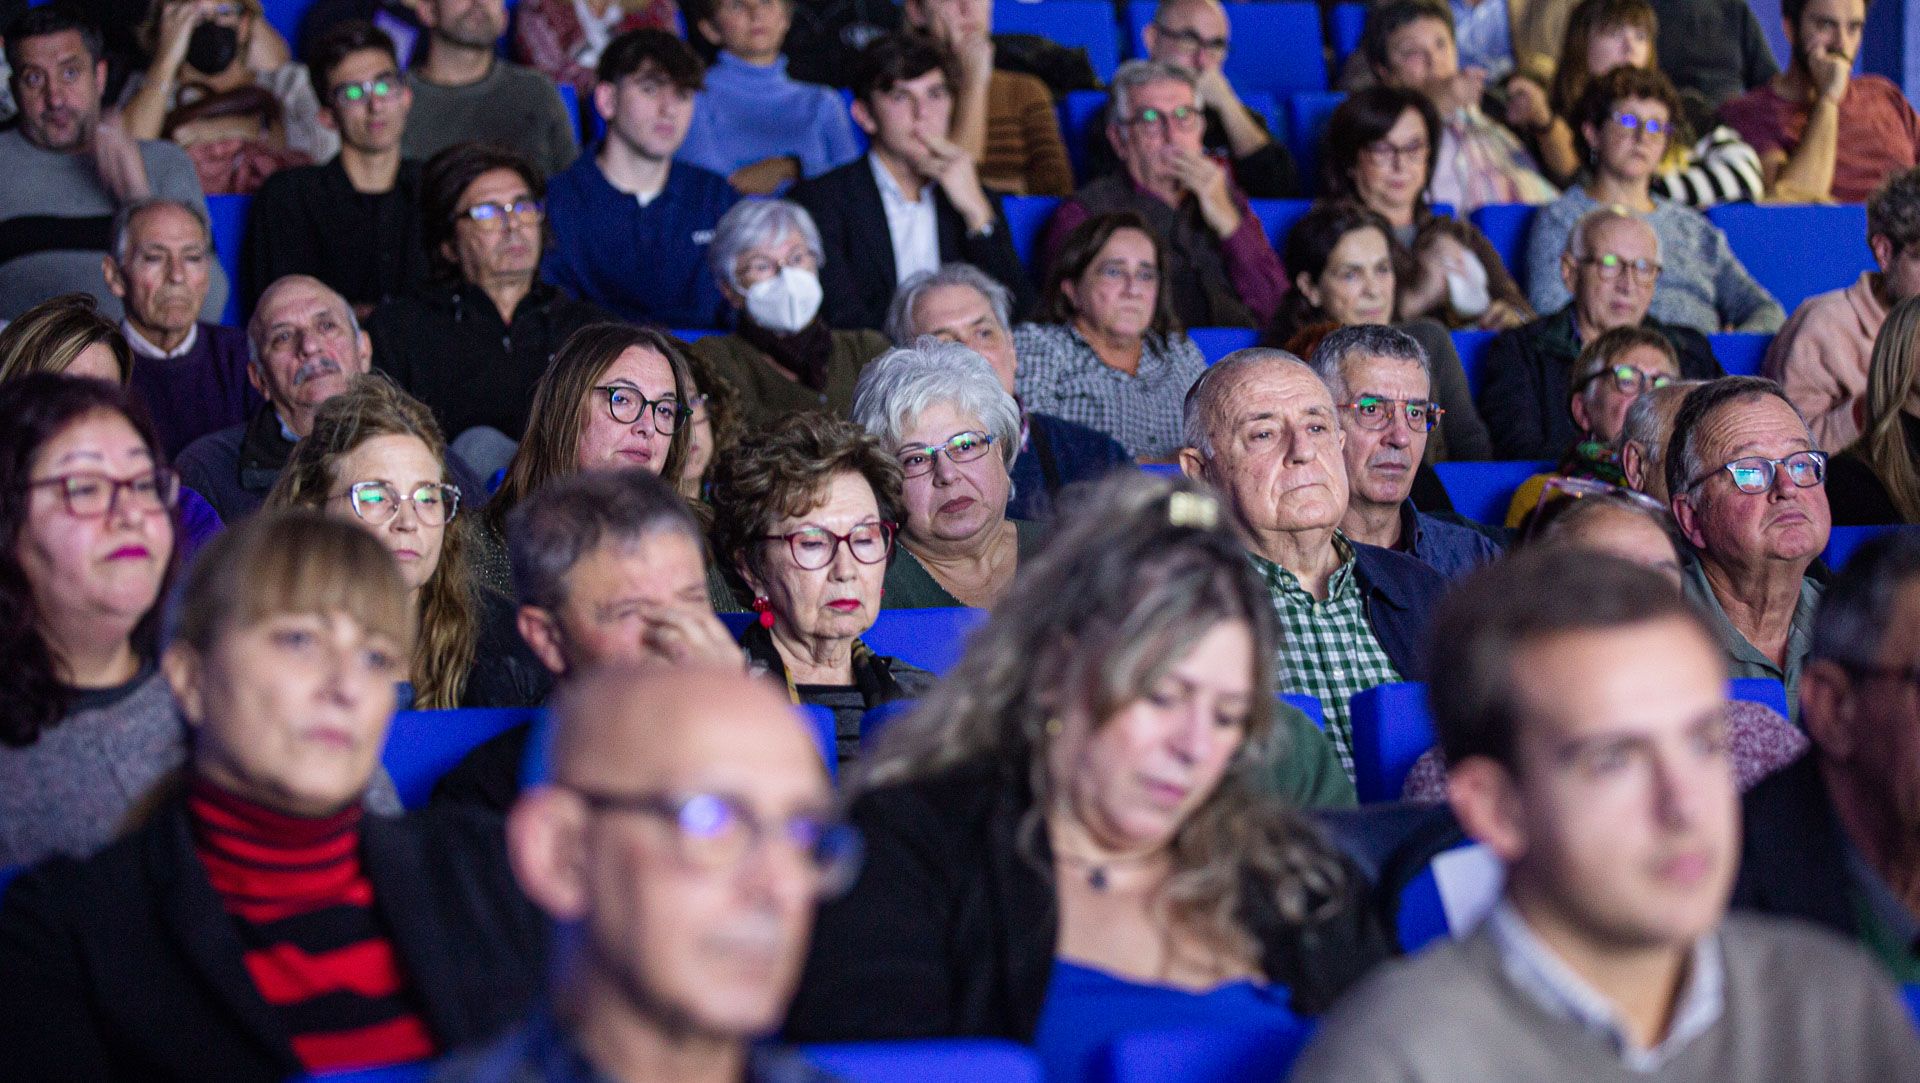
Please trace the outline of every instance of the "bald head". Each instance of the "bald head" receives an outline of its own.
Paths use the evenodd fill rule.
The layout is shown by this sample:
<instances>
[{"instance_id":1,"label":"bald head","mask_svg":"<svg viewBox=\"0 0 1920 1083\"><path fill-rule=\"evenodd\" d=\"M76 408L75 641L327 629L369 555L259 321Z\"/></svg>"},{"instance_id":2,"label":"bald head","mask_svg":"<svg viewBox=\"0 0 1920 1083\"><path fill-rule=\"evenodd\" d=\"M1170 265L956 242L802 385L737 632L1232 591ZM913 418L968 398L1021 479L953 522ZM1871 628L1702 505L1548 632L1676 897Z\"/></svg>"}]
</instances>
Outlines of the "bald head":
<instances>
[{"instance_id":1,"label":"bald head","mask_svg":"<svg viewBox=\"0 0 1920 1083\"><path fill-rule=\"evenodd\" d=\"M1209 368L1187 392L1183 412L1183 437L1185 446L1197 449L1204 458L1211 456L1222 426L1226 421L1222 408L1249 381L1296 370L1319 380L1313 369L1294 354L1284 350L1262 347L1252 347L1232 352Z\"/></svg>"},{"instance_id":2,"label":"bald head","mask_svg":"<svg viewBox=\"0 0 1920 1083\"><path fill-rule=\"evenodd\" d=\"M354 376L370 370L371 343L344 297L318 280L306 275L288 275L277 280L262 293L247 327L250 359L249 380L297 437L304 437L311 429L314 415L326 400L344 391Z\"/></svg>"}]
</instances>

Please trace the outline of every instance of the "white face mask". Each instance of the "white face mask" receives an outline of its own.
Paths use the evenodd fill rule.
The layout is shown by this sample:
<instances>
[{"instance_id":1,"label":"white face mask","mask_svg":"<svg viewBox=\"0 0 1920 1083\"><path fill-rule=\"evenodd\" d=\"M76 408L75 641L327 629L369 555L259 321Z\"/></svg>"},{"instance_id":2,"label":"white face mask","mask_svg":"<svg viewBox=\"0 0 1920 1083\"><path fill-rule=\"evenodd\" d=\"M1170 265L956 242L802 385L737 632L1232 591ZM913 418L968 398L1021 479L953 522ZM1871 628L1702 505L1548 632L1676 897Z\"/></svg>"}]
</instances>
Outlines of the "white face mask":
<instances>
[{"instance_id":1,"label":"white face mask","mask_svg":"<svg viewBox=\"0 0 1920 1083\"><path fill-rule=\"evenodd\" d=\"M1476 260L1468 259L1455 266L1449 266L1445 275L1450 307L1457 316L1468 319L1477 318L1487 311L1491 303L1486 269Z\"/></svg>"},{"instance_id":2,"label":"white face mask","mask_svg":"<svg viewBox=\"0 0 1920 1083\"><path fill-rule=\"evenodd\" d=\"M823 289L816 273L797 267L787 266L781 268L778 274L754 284L745 293L746 312L755 323L778 334L793 334L806 327L815 318L823 299Z\"/></svg>"}]
</instances>

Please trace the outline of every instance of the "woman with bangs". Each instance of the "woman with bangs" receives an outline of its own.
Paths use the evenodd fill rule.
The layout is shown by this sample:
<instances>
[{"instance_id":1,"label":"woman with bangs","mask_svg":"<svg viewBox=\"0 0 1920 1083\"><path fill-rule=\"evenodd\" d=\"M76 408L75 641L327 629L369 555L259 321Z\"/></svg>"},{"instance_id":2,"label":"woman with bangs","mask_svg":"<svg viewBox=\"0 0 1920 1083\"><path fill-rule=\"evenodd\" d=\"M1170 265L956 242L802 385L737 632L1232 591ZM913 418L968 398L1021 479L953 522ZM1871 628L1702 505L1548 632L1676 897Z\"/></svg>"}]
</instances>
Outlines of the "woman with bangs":
<instances>
[{"instance_id":1,"label":"woman with bangs","mask_svg":"<svg viewBox=\"0 0 1920 1083\"><path fill-rule=\"evenodd\" d=\"M544 955L543 926L516 888L505 860L500 822L482 813L443 811L387 818L364 815L362 798L375 771L414 636L406 586L391 555L363 529L315 511L269 509L219 538L194 564L176 632L161 667L192 733L183 782L155 798L144 825L87 861L56 860L13 883L0 916L0 1045L19 1078L104 1081L199 1080L276 1083L295 1076L415 1061L490 1035L516 1018L536 987Z\"/></svg>"},{"instance_id":2,"label":"woman with bangs","mask_svg":"<svg viewBox=\"0 0 1920 1083\"><path fill-rule=\"evenodd\" d=\"M1081 496L951 673L886 733L853 782L850 817L867 842L867 862L850 893L823 907L786 1035L801 1042L974 1036L1034 1043L1053 1078L1082 1078L1095 1051L1123 1031L1147 1026L1269 1024L1320 1011L1389 949L1365 898L1363 880L1299 814L1258 790L1253 779L1280 755L1272 658L1280 630L1267 596L1215 497L1187 482L1121 473Z\"/></svg>"}]
</instances>

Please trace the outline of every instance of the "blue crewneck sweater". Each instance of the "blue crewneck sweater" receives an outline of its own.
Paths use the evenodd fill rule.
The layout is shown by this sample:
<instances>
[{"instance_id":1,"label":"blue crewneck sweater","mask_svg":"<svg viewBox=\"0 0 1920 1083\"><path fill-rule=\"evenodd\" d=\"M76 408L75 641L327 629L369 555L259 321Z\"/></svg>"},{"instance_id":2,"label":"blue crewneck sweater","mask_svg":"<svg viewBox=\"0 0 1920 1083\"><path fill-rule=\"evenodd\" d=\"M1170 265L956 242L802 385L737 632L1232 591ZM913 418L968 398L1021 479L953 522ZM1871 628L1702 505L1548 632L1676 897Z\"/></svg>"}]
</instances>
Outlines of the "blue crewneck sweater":
<instances>
[{"instance_id":1,"label":"blue crewneck sweater","mask_svg":"<svg viewBox=\"0 0 1920 1083\"><path fill-rule=\"evenodd\" d=\"M752 64L724 50L706 74L704 89L697 95L691 128L677 158L727 176L740 167L771 157L789 155L798 159L804 177L813 177L856 158L861 153L847 109L839 93L828 87L789 79L785 55L766 66Z\"/></svg>"}]
</instances>

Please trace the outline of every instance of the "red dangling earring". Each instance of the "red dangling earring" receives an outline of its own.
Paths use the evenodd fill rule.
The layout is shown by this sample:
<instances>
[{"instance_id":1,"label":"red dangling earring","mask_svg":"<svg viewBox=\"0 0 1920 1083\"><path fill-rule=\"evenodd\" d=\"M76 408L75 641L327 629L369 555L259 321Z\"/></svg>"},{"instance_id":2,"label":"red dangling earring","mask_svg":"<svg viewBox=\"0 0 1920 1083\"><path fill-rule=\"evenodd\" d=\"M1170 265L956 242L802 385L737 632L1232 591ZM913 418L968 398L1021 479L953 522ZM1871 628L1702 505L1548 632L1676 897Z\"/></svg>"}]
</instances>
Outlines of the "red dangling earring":
<instances>
[{"instance_id":1,"label":"red dangling earring","mask_svg":"<svg viewBox=\"0 0 1920 1083\"><path fill-rule=\"evenodd\" d=\"M770 606L768 598L764 595L757 595L750 606L758 615L758 625L764 629L771 630L775 622L775 618Z\"/></svg>"}]
</instances>

